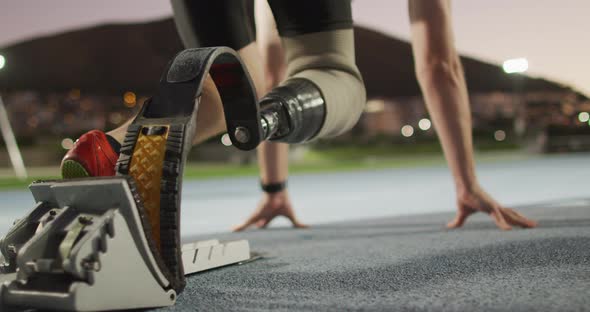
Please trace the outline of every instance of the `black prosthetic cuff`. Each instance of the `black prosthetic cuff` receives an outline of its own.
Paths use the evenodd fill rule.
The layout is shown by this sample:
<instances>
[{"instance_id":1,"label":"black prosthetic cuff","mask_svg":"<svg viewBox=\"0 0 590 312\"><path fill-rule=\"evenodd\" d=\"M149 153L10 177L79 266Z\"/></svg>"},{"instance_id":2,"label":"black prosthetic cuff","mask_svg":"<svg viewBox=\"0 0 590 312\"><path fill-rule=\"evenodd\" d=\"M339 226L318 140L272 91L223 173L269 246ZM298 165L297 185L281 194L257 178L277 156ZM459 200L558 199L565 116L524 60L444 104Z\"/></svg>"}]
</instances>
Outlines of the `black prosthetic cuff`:
<instances>
[{"instance_id":1,"label":"black prosthetic cuff","mask_svg":"<svg viewBox=\"0 0 590 312\"><path fill-rule=\"evenodd\" d=\"M279 130L269 140L289 143L302 143L310 140L316 136L323 126L326 114L325 101L319 89L314 83L307 79L301 78L294 78L288 80L280 86L274 89L260 101L260 106L264 111L265 107L276 106L278 102L282 106Z\"/></svg>"}]
</instances>

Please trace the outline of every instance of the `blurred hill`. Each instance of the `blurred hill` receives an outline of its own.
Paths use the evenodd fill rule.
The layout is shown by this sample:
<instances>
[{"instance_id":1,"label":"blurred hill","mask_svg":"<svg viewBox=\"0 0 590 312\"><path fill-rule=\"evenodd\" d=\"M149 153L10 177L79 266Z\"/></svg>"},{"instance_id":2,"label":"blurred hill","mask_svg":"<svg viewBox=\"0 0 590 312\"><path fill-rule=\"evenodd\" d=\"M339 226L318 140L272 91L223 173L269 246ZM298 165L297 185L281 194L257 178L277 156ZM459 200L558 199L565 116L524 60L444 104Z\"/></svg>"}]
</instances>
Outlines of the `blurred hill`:
<instances>
[{"instance_id":1,"label":"blurred hill","mask_svg":"<svg viewBox=\"0 0 590 312\"><path fill-rule=\"evenodd\" d=\"M65 91L75 88L87 92L101 94L120 94L127 90L143 93L152 93L158 81L165 64L181 49L182 45L171 19L139 24L117 24L105 25L63 33L36 39L1 48L0 52L6 57L7 63L5 67L0 73L0 89L10 90ZM356 27L355 36L357 51L357 61L366 83L369 98L378 97L411 96L420 94L414 71L413 59L409 43L362 27ZM462 57L469 88L472 92L513 91L515 77L504 73L501 67L466 57ZM548 80L526 77L520 82L527 91L564 91L570 89Z\"/></svg>"}]
</instances>

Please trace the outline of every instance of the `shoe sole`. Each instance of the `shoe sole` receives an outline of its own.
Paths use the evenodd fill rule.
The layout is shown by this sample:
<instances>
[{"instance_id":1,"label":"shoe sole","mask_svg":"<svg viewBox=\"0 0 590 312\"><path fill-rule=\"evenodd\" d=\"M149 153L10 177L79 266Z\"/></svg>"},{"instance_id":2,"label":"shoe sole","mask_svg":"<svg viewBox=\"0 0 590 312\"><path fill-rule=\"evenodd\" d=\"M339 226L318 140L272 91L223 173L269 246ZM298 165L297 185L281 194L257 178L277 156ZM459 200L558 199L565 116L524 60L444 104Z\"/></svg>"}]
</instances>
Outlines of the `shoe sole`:
<instances>
[{"instance_id":1,"label":"shoe sole","mask_svg":"<svg viewBox=\"0 0 590 312\"><path fill-rule=\"evenodd\" d=\"M161 81L158 94L145 104L138 116L128 128L124 141L121 146L120 154L115 170L118 175L128 175L133 178L136 191L142 202L138 207L148 242L163 272L171 282L171 286L179 293L183 290L185 283L184 271L181 254L180 229L180 203L184 165L192 145L190 141L195 131L198 100L202 90L202 84L212 65L221 63L221 69L210 71L222 97L224 108L227 102L240 107L250 108L256 115L258 108L251 81L235 51L222 47L185 50L177 55L166 69ZM215 71L225 77L230 76L232 85L224 86L222 81L215 78ZM257 129L251 131L253 136L261 134L261 127L255 123ZM227 122L229 110L224 110ZM250 96L253 103L247 101Z\"/></svg>"},{"instance_id":2,"label":"shoe sole","mask_svg":"<svg viewBox=\"0 0 590 312\"><path fill-rule=\"evenodd\" d=\"M74 160L67 160L62 163L61 168L61 173L63 178L66 179L80 178L89 177L90 175L87 170L86 170L82 164Z\"/></svg>"}]
</instances>

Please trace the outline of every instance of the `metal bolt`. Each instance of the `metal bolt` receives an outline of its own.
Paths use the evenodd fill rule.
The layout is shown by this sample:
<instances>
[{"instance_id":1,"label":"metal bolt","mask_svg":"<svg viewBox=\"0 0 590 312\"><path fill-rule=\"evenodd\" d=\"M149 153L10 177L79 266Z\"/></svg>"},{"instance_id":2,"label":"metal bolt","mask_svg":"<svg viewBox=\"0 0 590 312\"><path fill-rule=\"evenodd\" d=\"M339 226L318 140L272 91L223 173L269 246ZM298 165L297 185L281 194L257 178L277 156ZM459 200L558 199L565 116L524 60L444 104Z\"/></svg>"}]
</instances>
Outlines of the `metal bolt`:
<instances>
[{"instance_id":1,"label":"metal bolt","mask_svg":"<svg viewBox=\"0 0 590 312\"><path fill-rule=\"evenodd\" d=\"M250 134L248 129L244 127L237 127L235 130L234 135L236 139L239 143L248 143L250 139Z\"/></svg>"},{"instance_id":2,"label":"metal bolt","mask_svg":"<svg viewBox=\"0 0 590 312\"><path fill-rule=\"evenodd\" d=\"M96 272L100 271L101 267L100 263L94 260L83 260L82 265L82 266L85 270L92 271L96 271Z\"/></svg>"},{"instance_id":3,"label":"metal bolt","mask_svg":"<svg viewBox=\"0 0 590 312\"><path fill-rule=\"evenodd\" d=\"M13 245L8 245L7 247L7 251L9 252L11 256L16 255L17 251L15 246Z\"/></svg>"}]
</instances>

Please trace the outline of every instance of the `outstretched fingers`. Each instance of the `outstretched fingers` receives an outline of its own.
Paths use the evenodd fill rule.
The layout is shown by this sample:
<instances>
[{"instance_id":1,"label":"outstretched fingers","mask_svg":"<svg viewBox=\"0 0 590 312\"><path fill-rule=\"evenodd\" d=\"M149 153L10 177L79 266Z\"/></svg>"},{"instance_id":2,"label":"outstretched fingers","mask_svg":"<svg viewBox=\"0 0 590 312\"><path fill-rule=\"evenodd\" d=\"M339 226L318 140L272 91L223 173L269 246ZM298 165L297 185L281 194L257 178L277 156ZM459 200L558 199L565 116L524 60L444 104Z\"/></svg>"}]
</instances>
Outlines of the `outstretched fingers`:
<instances>
[{"instance_id":1,"label":"outstretched fingers","mask_svg":"<svg viewBox=\"0 0 590 312\"><path fill-rule=\"evenodd\" d=\"M521 227L526 228L533 228L537 226L537 222L534 221L525 217L513 209L509 208L502 208L502 212L506 220L512 225Z\"/></svg>"},{"instance_id":2,"label":"outstretched fingers","mask_svg":"<svg viewBox=\"0 0 590 312\"><path fill-rule=\"evenodd\" d=\"M272 220L279 216L283 216L289 219L294 228L306 228L307 226L299 221L295 215L292 206L288 203L281 203L278 205L267 202L263 202L257 209L255 213L250 216L246 221L232 229L235 232L243 231L252 226L262 229L266 228Z\"/></svg>"},{"instance_id":3,"label":"outstretched fingers","mask_svg":"<svg viewBox=\"0 0 590 312\"><path fill-rule=\"evenodd\" d=\"M257 223L259 219L259 215L258 214L254 214L244 222L241 224L232 228L232 231L235 232L239 232L244 230L253 225Z\"/></svg>"},{"instance_id":4,"label":"outstretched fingers","mask_svg":"<svg viewBox=\"0 0 590 312\"><path fill-rule=\"evenodd\" d=\"M300 222L294 214L292 210L288 212L283 215L288 218L291 222L293 227L296 228L306 228L309 226L305 224L301 222Z\"/></svg>"},{"instance_id":5,"label":"outstretched fingers","mask_svg":"<svg viewBox=\"0 0 590 312\"><path fill-rule=\"evenodd\" d=\"M460 207L454 219L451 221L447 223L447 228L453 229L454 228L458 228L462 226L467 218L472 214L474 213L474 211L468 208L464 207Z\"/></svg>"},{"instance_id":6,"label":"outstretched fingers","mask_svg":"<svg viewBox=\"0 0 590 312\"><path fill-rule=\"evenodd\" d=\"M256 227L258 227L260 229L266 228L270 222L274 217L270 217L272 218L260 218L256 223Z\"/></svg>"},{"instance_id":7,"label":"outstretched fingers","mask_svg":"<svg viewBox=\"0 0 590 312\"><path fill-rule=\"evenodd\" d=\"M494 220L495 223L497 227L503 230L511 230L512 228L508 223L506 220L505 216L501 207L499 206L494 206L491 211L490 214Z\"/></svg>"}]
</instances>

